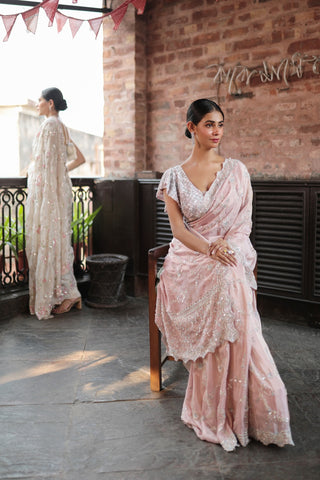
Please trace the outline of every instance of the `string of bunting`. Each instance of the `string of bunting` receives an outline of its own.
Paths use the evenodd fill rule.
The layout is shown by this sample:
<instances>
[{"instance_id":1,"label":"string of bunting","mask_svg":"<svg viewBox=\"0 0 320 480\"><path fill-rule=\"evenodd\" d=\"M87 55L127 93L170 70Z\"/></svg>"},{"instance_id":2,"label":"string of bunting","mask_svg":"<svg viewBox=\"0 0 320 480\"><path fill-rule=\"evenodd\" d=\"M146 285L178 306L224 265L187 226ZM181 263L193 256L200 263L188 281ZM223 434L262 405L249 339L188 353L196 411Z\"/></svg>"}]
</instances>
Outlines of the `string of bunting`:
<instances>
[{"instance_id":1,"label":"string of bunting","mask_svg":"<svg viewBox=\"0 0 320 480\"><path fill-rule=\"evenodd\" d=\"M48 26L52 27L55 18L57 26L57 31L60 33L68 20L73 39L84 21L88 22L97 39L100 28L104 18L110 15L114 23L114 30L118 29L127 11L129 5L133 4L136 9L138 14L143 14L145 8L146 0L126 0L117 8L99 17L87 20L79 19L69 16L64 15L58 10L59 0L44 0L36 6L22 13L7 15L0 14L6 31L6 35L3 40L4 42L8 40L16 21L17 17L21 15L25 23L27 30L35 34L37 27L40 8L44 10L49 20ZM72 0L73 5L79 0Z\"/></svg>"}]
</instances>

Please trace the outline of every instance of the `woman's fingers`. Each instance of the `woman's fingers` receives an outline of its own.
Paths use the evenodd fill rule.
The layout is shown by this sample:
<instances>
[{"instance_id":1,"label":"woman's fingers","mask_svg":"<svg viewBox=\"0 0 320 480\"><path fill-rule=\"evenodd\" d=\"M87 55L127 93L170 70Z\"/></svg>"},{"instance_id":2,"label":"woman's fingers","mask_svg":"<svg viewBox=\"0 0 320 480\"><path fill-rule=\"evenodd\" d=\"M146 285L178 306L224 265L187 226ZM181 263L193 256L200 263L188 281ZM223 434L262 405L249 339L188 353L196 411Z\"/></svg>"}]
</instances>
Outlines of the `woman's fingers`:
<instances>
[{"instance_id":1,"label":"woman's fingers","mask_svg":"<svg viewBox=\"0 0 320 480\"><path fill-rule=\"evenodd\" d=\"M216 251L214 257L223 264L227 266L235 266L237 265L237 261L235 256L235 252L230 248L225 246L220 246Z\"/></svg>"}]
</instances>

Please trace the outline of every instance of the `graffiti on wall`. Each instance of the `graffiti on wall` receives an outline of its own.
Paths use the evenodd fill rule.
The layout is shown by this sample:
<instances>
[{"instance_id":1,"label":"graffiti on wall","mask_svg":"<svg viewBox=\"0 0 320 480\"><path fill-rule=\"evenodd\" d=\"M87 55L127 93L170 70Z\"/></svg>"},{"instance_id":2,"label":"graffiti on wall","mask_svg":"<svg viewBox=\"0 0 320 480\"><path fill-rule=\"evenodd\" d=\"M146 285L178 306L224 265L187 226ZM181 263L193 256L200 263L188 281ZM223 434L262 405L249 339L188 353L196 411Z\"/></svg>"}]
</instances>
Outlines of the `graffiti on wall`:
<instances>
[{"instance_id":1,"label":"graffiti on wall","mask_svg":"<svg viewBox=\"0 0 320 480\"><path fill-rule=\"evenodd\" d=\"M261 65L255 67L251 67L240 64L241 63L227 69L224 65L218 64L207 65L207 69L218 69L213 78L214 84L220 84L224 83L228 85L228 93L232 95L242 95L240 84L250 85L250 81L256 77L263 83L272 82L275 80L282 81L288 88L290 79L295 76L301 79L308 65L312 73L316 75L320 75L320 56L304 54L296 51L291 57L284 58L277 64L271 64L264 60Z\"/></svg>"}]
</instances>

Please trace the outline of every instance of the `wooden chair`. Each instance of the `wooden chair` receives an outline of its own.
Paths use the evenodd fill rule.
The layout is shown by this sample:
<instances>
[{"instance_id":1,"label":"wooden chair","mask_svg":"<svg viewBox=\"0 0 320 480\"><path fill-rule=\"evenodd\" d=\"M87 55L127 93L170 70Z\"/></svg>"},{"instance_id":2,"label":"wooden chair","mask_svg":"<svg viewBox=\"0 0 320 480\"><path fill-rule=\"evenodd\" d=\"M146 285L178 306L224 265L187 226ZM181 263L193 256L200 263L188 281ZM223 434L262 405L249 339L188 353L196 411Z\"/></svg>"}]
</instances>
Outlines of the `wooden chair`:
<instances>
[{"instance_id":1,"label":"wooden chair","mask_svg":"<svg viewBox=\"0 0 320 480\"><path fill-rule=\"evenodd\" d=\"M161 368L165 361L169 359L173 360L173 358L165 356L162 360L161 351L161 334L155 322L156 294L157 264L158 259L165 256L169 249L169 243L150 249L148 252L148 283L149 305L149 331L150 353L150 390L159 392L162 388L162 383Z\"/></svg>"},{"instance_id":2,"label":"wooden chair","mask_svg":"<svg viewBox=\"0 0 320 480\"><path fill-rule=\"evenodd\" d=\"M156 294L157 266L157 262L160 257L164 257L168 252L169 248L169 243L152 248L148 252L148 283L149 305L149 331L150 353L150 387L152 391L159 392L162 388L162 380L161 369L166 360L174 360L173 357L164 355L162 359L161 350L161 334L155 322ZM257 266L256 264L254 271L255 278L257 279Z\"/></svg>"}]
</instances>

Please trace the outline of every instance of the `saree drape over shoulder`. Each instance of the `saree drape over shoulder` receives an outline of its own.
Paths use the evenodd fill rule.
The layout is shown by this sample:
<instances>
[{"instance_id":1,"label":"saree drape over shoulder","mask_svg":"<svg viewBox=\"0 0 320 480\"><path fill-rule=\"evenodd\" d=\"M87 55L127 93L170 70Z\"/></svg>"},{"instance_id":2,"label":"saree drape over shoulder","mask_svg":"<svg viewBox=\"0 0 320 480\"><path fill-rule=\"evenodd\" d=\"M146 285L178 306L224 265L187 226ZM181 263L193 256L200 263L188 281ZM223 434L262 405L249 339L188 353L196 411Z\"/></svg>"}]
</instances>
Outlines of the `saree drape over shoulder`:
<instances>
[{"instance_id":1,"label":"saree drape over shoulder","mask_svg":"<svg viewBox=\"0 0 320 480\"><path fill-rule=\"evenodd\" d=\"M156 196L163 201L163 190L179 204L187 228L196 235L201 236L211 242L223 237L236 253L237 267L225 266L204 254L191 250L175 238L171 242L157 289L156 322L161 332L169 355L184 362L189 371L189 380L182 412L182 420L195 431L199 438L222 445L225 450L232 451L239 443L245 447L251 437L266 444L273 443L278 445L293 444L291 436L286 391L271 355L262 335L260 318L256 308L255 290L257 286L253 272L256 262L256 253L250 241L252 205L252 192L249 174L245 166L239 160L227 159L208 191L202 192L194 186L180 165L167 170L162 177Z\"/></svg>"},{"instance_id":2,"label":"saree drape over shoulder","mask_svg":"<svg viewBox=\"0 0 320 480\"><path fill-rule=\"evenodd\" d=\"M49 117L41 126L33 146L33 161L28 171L28 196L26 208L26 248L29 270L30 314L36 314L39 319L45 319L50 318L53 305L61 304L64 299L72 299L80 296L73 273L73 251L71 245L72 191L72 184L66 168L67 155L66 128L57 117Z\"/></svg>"}]
</instances>

